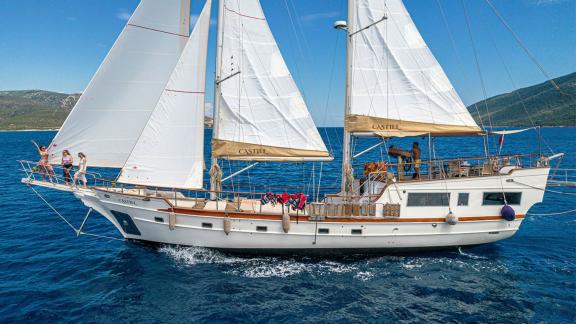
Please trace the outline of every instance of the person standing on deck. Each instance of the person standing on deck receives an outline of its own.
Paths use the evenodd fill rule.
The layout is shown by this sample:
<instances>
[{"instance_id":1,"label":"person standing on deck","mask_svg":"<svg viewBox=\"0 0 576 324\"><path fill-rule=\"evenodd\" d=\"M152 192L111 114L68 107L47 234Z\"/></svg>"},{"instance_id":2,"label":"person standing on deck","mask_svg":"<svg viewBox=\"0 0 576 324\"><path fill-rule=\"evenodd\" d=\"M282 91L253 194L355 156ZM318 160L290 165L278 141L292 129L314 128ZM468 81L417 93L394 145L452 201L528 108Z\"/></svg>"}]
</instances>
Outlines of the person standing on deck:
<instances>
[{"instance_id":1,"label":"person standing on deck","mask_svg":"<svg viewBox=\"0 0 576 324\"><path fill-rule=\"evenodd\" d=\"M419 147L419 143L414 141L412 149L412 158L414 166L414 173L412 178L415 179L420 179L420 173L421 155L421 151Z\"/></svg>"},{"instance_id":2,"label":"person standing on deck","mask_svg":"<svg viewBox=\"0 0 576 324\"><path fill-rule=\"evenodd\" d=\"M84 153L81 152L77 154L80 159L77 172L75 173L73 181L72 186L76 186L76 183L79 178L81 180L83 184L83 188L87 188L87 181L86 177L87 165L87 161L86 157Z\"/></svg>"},{"instance_id":3,"label":"person standing on deck","mask_svg":"<svg viewBox=\"0 0 576 324\"><path fill-rule=\"evenodd\" d=\"M43 181L45 181L45 174L47 173L50 181L52 182L52 175L54 174L54 170L49 162L49 155L48 148L45 147L47 146L39 146L34 140L30 141L35 145L41 158L38 162L37 164L39 168L39 172L42 176Z\"/></svg>"},{"instance_id":4,"label":"person standing on deck","mask_svg":"<svg viewBox=\"0 0 576 324\"><path fill-rule=\"evenodd\" d=\"M71 171L73 167L73 158L69 151L68 150L64 150L62 154L62 159L61 163L63 168L63 175L65 182L66 185L70 185L69 184L72 178L71 173Z\"/></svg>"}]
</instances>

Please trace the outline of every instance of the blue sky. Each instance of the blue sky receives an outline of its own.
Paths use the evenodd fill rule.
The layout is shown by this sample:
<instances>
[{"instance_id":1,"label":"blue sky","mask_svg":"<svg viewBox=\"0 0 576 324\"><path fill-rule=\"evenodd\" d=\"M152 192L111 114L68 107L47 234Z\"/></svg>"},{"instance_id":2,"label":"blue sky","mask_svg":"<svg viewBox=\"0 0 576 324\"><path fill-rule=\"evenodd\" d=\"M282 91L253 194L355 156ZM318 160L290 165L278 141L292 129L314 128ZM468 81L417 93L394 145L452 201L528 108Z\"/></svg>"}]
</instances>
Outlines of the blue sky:
<instances>
[{"instance_id":1,"label":"blue sky","mask_svg":"<svg viewBox=\"0 0 576 324\"><path fill-rule=\"evenodd\" d=\"M138 5L138 0L0 0L0 90L41 89L69 93L82 91L114 42L131 13ZM346 0L261 0L268 21L289 66L306 99L317 125L341 125L344 94L345 54L343 33L331 29L333 21L346 18ZM491 0L551 76L555 77L576 71L576 0ZM404 0L424 38L467 105L482 99L483 95L463 12L461 0ZM463 0L469 11L473 38L476 45L488 96L514 90L514 85L520 87L542 82L545 78L497 19L483 0ZM215 33L212 30L208 72L208 94L213 91ZM192 17L200 11L204 1L192 1ZM450 34L438 6L445 12ZM506 67L511 71L512 80L507 76ZM207 101L212 101L212 95L207 95ZM212 13L216 17L216 4Z\"/></svg>"}]
</instances>

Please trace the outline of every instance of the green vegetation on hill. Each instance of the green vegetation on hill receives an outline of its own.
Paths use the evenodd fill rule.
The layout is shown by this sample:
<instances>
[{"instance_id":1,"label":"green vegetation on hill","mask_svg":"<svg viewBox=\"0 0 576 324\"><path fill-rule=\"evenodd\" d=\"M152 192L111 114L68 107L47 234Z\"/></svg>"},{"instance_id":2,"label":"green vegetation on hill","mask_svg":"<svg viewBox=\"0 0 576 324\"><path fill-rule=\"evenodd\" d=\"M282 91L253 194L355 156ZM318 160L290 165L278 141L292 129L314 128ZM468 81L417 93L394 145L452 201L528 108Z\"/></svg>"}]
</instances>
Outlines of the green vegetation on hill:
<instances>
[{"instance_id":1,"label":"green vegetation on hill","mask_svg":"<svg viewBox=\"0 0 576 324\"><path fill-rule=\"evenodd\" d=\"M493 126L532 126L528 114L535 125L548 126L576 126L576 73L572 73L553 80L559 85L561 92L557 91L549 81L490 98L486 100ZM484 100L467 107L476 120L479 125L481 125L475 105L477 107L484 126L489 126L489 121Z\"/></svg>"},{"instance_id":2,"label":"green vegetation on hill","mask_svg":"<svg viewBox=\"0 0 576 324\"><path fill-rule=\"evenodd\" d=\"M25 90L23 91L0 91L0 129L9 130L34 129L50 129L60 127L66 117L77 100L78 96L39 90Z\"/></svg>"},{"instance_id":3,"label":"green vegetation on hill","mask_svg":"<svg viewBox=\"0 0 576 324\"><path fill-rule=\"evenodd\" d=\"M40 90L23 90L21 91L0 91L0 130L48 129L56 129L60 127L71 110L79 98L81 94L65 94ZM205 116L205 125L212 128L212 119Z\"/></svg>"},{"instance_id":4,"label":"green vegetation on hill","mask_svg":"<svg viewBox=\"0 0 576 324\"><path fill-rule=\"evenodd\" d=\"M553 80L561 87L561 92L557 91L548 81L540 84L490 98L486 100L493 126L531 126L528 114L536 125L549 126L576 126L576 72ZM21 91L0 91L0 129L5 130L40 129L52 129L60 127L79 97L79 94L65 94L39 90L23 90ZM489 125L485 103L482 101L467 107L479 124ZM205 125L211 128L212 122L211 118L205 117ZM480 123L476 107L478 108L483 123Z\"/></svg>"}]
</instances>

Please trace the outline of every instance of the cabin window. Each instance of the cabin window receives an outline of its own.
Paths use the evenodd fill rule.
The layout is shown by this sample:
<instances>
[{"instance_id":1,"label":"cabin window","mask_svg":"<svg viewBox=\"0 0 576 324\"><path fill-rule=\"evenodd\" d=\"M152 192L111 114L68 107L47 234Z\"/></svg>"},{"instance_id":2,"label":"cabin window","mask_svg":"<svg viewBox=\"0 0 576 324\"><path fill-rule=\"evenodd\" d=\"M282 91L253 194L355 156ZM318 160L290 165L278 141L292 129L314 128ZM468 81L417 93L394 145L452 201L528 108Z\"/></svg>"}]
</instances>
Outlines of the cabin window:
<instances>
[{"instance_id":1,"label":"cabin window","mask_svg":"<svg viewBox=\"0 0 576 324\"><path fill-rule=\"evenodd\" d=\"M256 229L257 232L267 232L267 227L265 226L257 226Z\"/></svg>"},{"instance_id":2,"label":"cabin window","mask_svg":"<svg viewBox=\"0 0 576 324\"><path fill-rule=\"evenodd\" d=\"M407 206L411 207L424 206L449 206L450 197L450 193L408 193Z\"/></svg>"},{"instance_id":3,"label":"cabin window","mask_svg":"<svg viewBox=\"0 0 576 324\"><path fill-rule=\"evenodd\" d=\"M319 228L318 230L318 234L329 234L329 229L327 228Z\"/></svg>"},{"instance_id":4,"label":"cabin window","mask_svg":"<svg viewBox=\"0 0 576 324\"><path fill-rule=\"evenodd\" d=\"M202 223L202 228L212 229L211 228L213 227L212 223Z\"/></svg>"},{"instance_id":5,"label":"cabin window","mask_svg":"<svg viewBox=\"0 0 576 324\"><path fill-rule=\"evenodd\" d=\"M469 202L469 193L459 193L458 198L457 206L468 206Z\"/></svg>"},{"instance_id":6,"label":"cabin window","mask_svg":"<svg viewBox=\"0 0 576 324\"><path fill-rule=\"evenodd\" d=\"M160 223L164 223L164 219L161 217L155 217L155 221Z\"/></svg>"},{"instance_id":7,"label":"cabin window","mask_svg":"<svg viewBox=\"0 0 576 324\"><path fill-rule=\"evenodd\" d=\"M521 203L521 199L522 193L520 192L505 192L504 194L501 192L488 192L483 194L483 205L505 205L504 195L506 199L506 202L510 205L518 205Z\"/></svg>"},{"instance_id":8,"label":"cabin window","mask_svg":"<svg viewBox=\"0 0 576 324\"><path fill-rule=\"evenodd\" d=\"M361 235L362 233L362 229L352 229L351 232L352 235Z\"/></svg>"}]
</instances>

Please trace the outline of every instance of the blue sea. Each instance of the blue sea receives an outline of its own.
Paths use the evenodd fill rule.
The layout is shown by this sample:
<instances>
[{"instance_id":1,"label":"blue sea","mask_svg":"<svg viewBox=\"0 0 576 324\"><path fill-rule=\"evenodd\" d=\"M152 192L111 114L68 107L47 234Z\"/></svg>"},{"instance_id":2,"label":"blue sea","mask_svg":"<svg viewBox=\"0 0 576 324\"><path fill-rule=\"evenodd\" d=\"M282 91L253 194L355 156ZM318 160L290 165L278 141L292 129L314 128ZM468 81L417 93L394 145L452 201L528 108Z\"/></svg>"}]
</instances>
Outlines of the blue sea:
<instances>
[{"instance_id":1,"label":"blue sea","mask_svg":"<svg viewBox=\"0 0 576 324\"><path fill-rule=\"evenodd\" d=\"M527 323L576 323L576 215L528 216L514 238L492 244L459 250L418 254L370 256L357 255L344 258L276 257L247 257L223 254L209 249L167 246L148 246L135 243L84 236L79 237L64 223L27 187L21 184L18 159L37 160L37 155L29 141L33 139L48 145L55 132L2 132L0 140L0 322L285 322L441 322L489 323L502 322ZM242 190L268 184L289 185L314 197L320 184L320 195L338 186L340 165L337 158L333 163L281 164L261 164L235 180L233 186ZM561 168L576 169L576 128L543 128L542 135L547 142L540 144L534 131L505 137L503 152L566 152ZM482 139L476 138L438 138L435 143L437 157L483 155ZM40 189L41 194L77 227L82 221L87 209L69 194ZM569 188L550 188L571 194L546 193L544 202L530 209L532 214L546 214L576 209L576 190ZM84 231L120 238L113 226L99 216L92 216ZM320 130L332 152L339 157L342 129L327 128ZM377 149L362 157L366 160L381 159L382 150ZM372 139L355 144L356 153L374 144ZM386 143L409 148L412 140L405 139ZM224 162L224 174L231 172L243 166ZM498 138L490 138L490 150L495 152ZM427 138L419 139L427 156Z\"/></svg>"}]
</instances>

